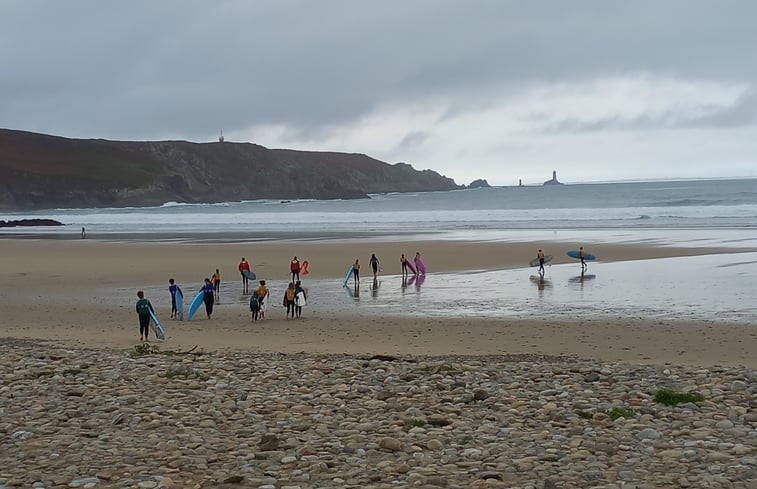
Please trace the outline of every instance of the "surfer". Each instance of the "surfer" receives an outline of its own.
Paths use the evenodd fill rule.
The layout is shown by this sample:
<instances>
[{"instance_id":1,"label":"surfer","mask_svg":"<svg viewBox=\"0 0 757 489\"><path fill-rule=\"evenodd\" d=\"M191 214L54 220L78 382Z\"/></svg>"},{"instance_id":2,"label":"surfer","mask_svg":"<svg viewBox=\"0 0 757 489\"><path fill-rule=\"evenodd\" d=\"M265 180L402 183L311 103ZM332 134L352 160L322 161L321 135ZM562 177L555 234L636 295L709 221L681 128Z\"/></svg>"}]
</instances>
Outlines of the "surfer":
<instances>
[{"instance_id":1,"label":"surfer","mask_svg":"<svg viewBox=\"0 0 757 489\"><path fill-rule=\"evenodd\" d=\"M86 238L86 232L85 227L82 227L81 232L81 238L84 239Z\"/></svg>"},{"instance_id":2,"label":"surfer","mask_svg":"<svg viewBox=\"0 0 757 489\"><path fill-rule=\"evenodd\" d=\"M542 249L538 249L537 254L537 258L539 261L539 273L543 275L545 272L544 265L545 259L545 255Z\"/></svg>"},{"instance_id":3,"label":"surfer","mask_svg":"<svg viewBox=\"0 0 757 489\"><path fill-rule=\"evenodd\" d=\"M302 312L302 306L303 302L307 300L306 294L302 286L300 281L295 282L295 307L296 317L300 319Z\"/></svg>"},{"instance_id":4,"label":"surfer","mask_svg":"<svg viewBox=\"0 0 757 489\"><path fill-rule=\"evenodd\" d=\"M373 273L374 279L376 278L379 268L379 261L374 252L371 256L371 257L369 261L369 265L371 266Z\"/></svg>"},{"instance_id":5,"label":"surfer","mask_svg":"<svg viewBox=\"0 0 757 489\"><path fill-rule=\"evenodd\" d=\"M358 286L360 281L359 274L360 266L359 259L356 259L354 264L353 265L353 273L354 283L356 287Z\"/></svg>"},{"instance_id":6,"label":"surfer","mask_svg":"<svg viewBox=\"0 0 757 489\"><path fill-rule=\"evenodd\" d=\"M210 279L214 290L216 300L220 299L220 291L221 275L219 269L216 269L215 272Z\"/></svg>"},{"instance_id":7,"label":"surfer","mask_svg":"<svg viewBox=\"0 0 757 489\"><path fill-rule=\"evenodd\" d=\"M582 269L583 272L587 269L587 265L585 261L585 253L583 247L579 247L579 258L581 263Z\"/></svg>"},{"instance_id":8,"label":"surfer","mask_svg":"<svg viewBox=\"0 0 757 489\"><path fill-rule=\"evenodd\" d=\"M245 271L249 273L250 271L250 265L243 256L238 266L238 267L242 280L243 289L246 291L249 286L249 278L245 275Z\"/></svg>"},{"instance_id":9,"label":"surfer","mask_svg":"<svg viewBox=\"0 0 757 489\"><path fill-rule=\"evenodd\" d=\"M169 287L168 289L171 295L171 318L176 318L178 315L177 303L176 296L177 292L183 294L179 286L175 284L174 278L169 278Z\"/></svg>"},{"instance_id":10,"label":"surfer","mask_svg":"<svg viewBox=\"0 0 757 489\"><path fill-rule=\"evenodd\" d=\"M144 292L140 290L137 293L138 300L136 303L136 311L139 317L140 337L140 341L147 341L148 339L149 324L151 319L150 312L154 312L153 307L149 300L144 298Z\"/></svg>"},{"instance_id":11,"label":"surfer","mask_svg":"<svg viewBox=\"0 0 757 489\"><path fill-rule=\"evenodd\" d=\"M294 318L295 316L295 302L296 290L293 282L290 282L285 292L283 300L283 304L286 308L286 318L288 319L291 311L291 317Z\"/></svg>"},{"instance_id":12,"label":"surfer","mask_svg":"<svg viewBox=\"0 0 757 489\"><path fill-rule=\"evenodd\" d=\"M250 303L249 303L251 314L251 321L257 321L260 311L260 301L258 300L258 296L257 291L254 291L251 296Z\"/></svg>"},{"instance_id":13,"label":"surfer","mask_svg":"<svg viewBox=\"0 0 757 489\"><path fill-rule=\"evenodd\" d=\"M209 318L210 320L213 310L215 294L215 289L213 284L210 279L206 278L204 280L204 284L201 290L203 293L203 301L205 306L208 320Z\"/></svg>"},{"instance_id":14,"label":"surfer","mask_svg":"<svg viewBox=\"0 0 757 489\"><path fill-rule=\"evenodd\" d=\"M266 280L260 280L259 283L260 284L257 290L257 294L260 305L260 319L265 319L265 312L267 308L267 298L269 294L269 291L266 285Z\"/></svg>"},{"instance_id":15,"label":"surfer","mask_svg":"<svg viewBox=\"0 0 757 489\"><path fill-rule=\"evenodd\" d=\"M292 277L292 282L296 282L295 281L300 279L300 263L296 256L295 255L293 259L290 263L290 270Z\"/></svg>"},{"instance_id":16,"label":"surfer","mask_svg":"<svg viewBox=\"0 0 757 489\"><path fill-rule=\"evenodd\" d=\"M408 266L407 259L403 253L400 258L402 274L403 278L406 278L408 274Z\"/></svg>"}]
</instances>

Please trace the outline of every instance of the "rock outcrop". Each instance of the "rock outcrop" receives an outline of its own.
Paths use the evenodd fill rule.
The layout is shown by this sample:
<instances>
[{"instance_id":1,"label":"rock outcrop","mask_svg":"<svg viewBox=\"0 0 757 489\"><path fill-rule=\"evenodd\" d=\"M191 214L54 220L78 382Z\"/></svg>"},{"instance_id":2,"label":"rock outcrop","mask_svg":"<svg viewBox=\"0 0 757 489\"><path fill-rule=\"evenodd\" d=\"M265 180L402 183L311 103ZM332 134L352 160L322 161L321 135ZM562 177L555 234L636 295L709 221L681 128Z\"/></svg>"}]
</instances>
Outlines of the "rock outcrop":
<instances>
[{"instance_id":1,"label":"rock outcrop","mask_svg":"<svg viewBox=\"0 0 757 489\"><path fill-rule=\"evenodd\" d=\"M486 179L477 179L473 181L468 185L468 188L491 188Z\"/></svg>"},{"instance_id":2,"label":"rock outcrop","mask_svg":"<svg viewBox=\"0 0 757 489\"><path fill-rule=\"evenodd\" d=\"M267 149L256 144L223 142L195 143L183 141L131 142L71 139L26 132L0 129L0 209L21 209L64 207L105 207L158 205L172 201L192 203L233 201L259 199L344 199L365 198L370 193L449 190L460 188L453 180L430 170L418 171L406 163L388 164L362 154Z\"/></svg>"},{"instance_id":3,"label":"rock outcrop","mask_svg":"<svg viewBox=\"0 0 757 489\"><path fill-rule=\"evenodd\" d=\"M50 219L22 219L20 220L0 220L0 228L17 227L47 226L63 226L64 224L58 221Z\"/></svg>"}]
</instances>

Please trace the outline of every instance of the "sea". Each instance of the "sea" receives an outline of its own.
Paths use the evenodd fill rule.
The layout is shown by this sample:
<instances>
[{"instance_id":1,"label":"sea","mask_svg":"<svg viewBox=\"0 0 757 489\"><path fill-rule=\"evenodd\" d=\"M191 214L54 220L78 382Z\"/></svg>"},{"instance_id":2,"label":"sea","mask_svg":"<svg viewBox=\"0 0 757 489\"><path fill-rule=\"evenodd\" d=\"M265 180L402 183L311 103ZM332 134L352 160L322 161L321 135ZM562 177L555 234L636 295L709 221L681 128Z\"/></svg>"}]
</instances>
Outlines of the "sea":
<instances>
[{"instance_id":1,"label":"sea","mask_svg":"<svg viewBox=\"0 0 757 489\"><path fill-rule=\"evenodd\" d=\"M207 233L302 234L311 238L350 235L443 234L445 238L506 240L513 236L517 239L542 238L543 231L566 230L584 231L642 229L653 230L649 236L666 236L668 230L735 230L757 234L757 179L735 179L582 184L539 186L480 188L438 192L372 194L368 199L346 200L256 200L236 202L198 203L167 202L155 207L52 209L0 214L0 219L45 218L55 219L65 224L64 232L79 233L84 226L89 234L165 234L190 235ZM60 228L7 228L0 231L6 233L62 233Z\"/></svg>"},{"instance_id":2,"label":"sea","mask_svg":"<svg viewBox=\"0 0 757 489\"><path fill-rule=\"evenodd\" d=\"M90 237L119 240L132 238L166 240L196 240L214 236L227 241L231 235L245 241L272 239L395 239L437 239L509 242L552 241L592 243L640 243L669 246L733 248L733 253L612 263L593 262L583 274L577 264L550 265L543 277L530 268L433 274L433 264L427 264L431 274L406 280L397 275L382 275L377 281L365 280L359 287L343 286L341 280L307 281L310 288L308 314L318 315L320 311L346 311L366 314L437 317L568 317L579 320L602 318L640 318L757 323L757 179L607 183L467 189L445 192L376 194L361 200L263 200L198 204L171 202L155 207L56 209L0 214L0 219L49 218L65 223L65 227L13 228L0 229L0 235L78 238L82 226ZM222 302L244 311L249 296L233 294ZM165 284L144 288L155 297L165 296ZM131 290L118 290L113 297L130 297ZM284 290L286 283L269 282L273 290ZM471 292L460 296L460 289Z\"/></svg>"}]
</instances>

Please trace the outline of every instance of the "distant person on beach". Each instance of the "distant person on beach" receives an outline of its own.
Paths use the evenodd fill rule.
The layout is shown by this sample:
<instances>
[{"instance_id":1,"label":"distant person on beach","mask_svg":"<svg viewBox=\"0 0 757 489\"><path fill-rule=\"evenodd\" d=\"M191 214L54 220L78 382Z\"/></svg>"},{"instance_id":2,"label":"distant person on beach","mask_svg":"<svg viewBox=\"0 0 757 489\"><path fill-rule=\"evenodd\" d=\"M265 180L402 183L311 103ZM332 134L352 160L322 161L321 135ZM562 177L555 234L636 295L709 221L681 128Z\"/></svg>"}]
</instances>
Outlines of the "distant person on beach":
<instances>
[{"instance_id":1,"label":"distant person on beach","mask_svg":"<svg viewBox=\"0 0 757 489\"><path fill-rule=\"evenodd\" d=\"M379 268L379 261L376 256L375 254L372 254L370 259L369 262L370 267L372 268L374 279L376 278Z\"/></svg>"},{"instance_id":2,"label":"distant person on beach","mask_svg":"<svg viewBox=\"0 0 757 489\"><path fill-rule=\"evenodd\" d=\"M174 278L169 278L169 291L171 295L171 318L176 318L178 315L176 296L177 292L183 294L179 286L175 284Z\"/></svg>"},{"instance_id":3,"label":"distant person on beach","mask_svg":"<svg viewBox=\"0 0 757 489\"><path fill-rule=\"evenodd\" d=\"M265 312L267 308L267 304L269 293L265 280L260 280L259 283L260 284L257 290L257 294L260 305L260 319L265 319Z\"/></svg>"},{"instance_id":4,"label":"distant person on beach","mask_svg":"<svg viewBox=\"0 0 757 489\"><path fill-rule=\"evenodd\" d=\"M580 247L579 250L579 256L582 268L582 270L586 270L587 269L587 265L585 261L585 253L583 247Z\"/></svg>"},{"instance_id":5,"label":"distant person on beach","mask_svg":"<svg viewBox=\"0 0 757 489\"><path fill-rule=\"evenodd\" d=\"M296 280L300 280L300 263L296 256L295 255L293 259L290 263L290 270L292 277L292 282L295 282Z\"/></svg>"},{"instance_id":6,"label":"distant person on beach","mask_svg":"<svg viewBox=\"0 0 757 489\"><path fill-rule=\"evenodd\" d=\"M258 300L258 296L257 291L253 291L249 304L251 313L251 321L257 321L259 316L260 310L260 301Z\"/></svg>"},{"instance_id":7,"label":"distant person on beach","mask_svg":"<svg viewBox=\"0 0 757 489\"><path fill-rule=\"evenodd\" d=\"M403 277L407 277L408 273L408 266L407 259L403 253L400 258L402 274Z\"/></svg>"},{"instance_id":8,"label":"distant person on beach","mask_svg":"<svg viewBox=\"0 0 757 489\"><path fill-rule=\"evenodd\" d=\"M291 317L294 318L295 316L295 300L296 290L293 282L290 282L284 294L283 304L286 308L286 318L288 319L291 311Z\"/></svg>"},{"instance_id":9,"label":"distant person on beach","mask_svg":"<svg viewBox=\"0 0 757 489\"><path fill-rule=\"evenodd\" d=\"M214 302L215 294L215 289L213 284L210 279L206 278L205 277L203 286L201 290L203 293L203 300L206 310L207 318L210 319L213 311Z\"/></svg>"},{"instance_id":10,"label":"distant person on beach","mask_svg":"<svg viewBox=\"0 0 757 489\"><path fill-rule=\"evenodd\" d=\"M144 292L140 290L137 293L138 300L136 303L136 311L139 317L140 341L148 341L149 324L151 319L150 312L155 310L149 300L144 298Z\"/></svg>"},{"instance_id":11,"label":"distant person on beach","mask_svg":"<svg viewBox=\"0 0 757 489\"><path fill-rule=\"evenodd\" d=\"M544 265L545 259L545 255L542 249L538 249L537 254L537 258L539 261L539 271L540 275L545 273Z\"/></svg>"},{"instance_id":12,"label":"distant person on beach","mask_svg":"<svg viewBox=\"0 0 757 489\"><path fill-rule=\"evenodd\" d=\"M300 303L298 298L301 297L303 301L307 300L306 294L302 286L300 281L295 282L295 301L296 317L300 319L302 312L302 303Z\"/></svg>"},{"instance_id":13,"label":"distant person on beach","mask_svg":"<svg viewBox=\"0 0 757 489\"><path fill-rule=\"evenodd\" d=\"M86 238L86 232L85 227L82 227L81 232L81 238L84 239Z\"/></svg>"},{"instance_id":14,"label":"distant person on beach","mask_svg":"<svg viewBox=\"0 0 757 489\"><path fill-rule=\"evenodd\" d=\"M240 273L242 281L243 289L247 290L249 286L249 280L247 276L246 276L244 272L250 272L250 265L243 256L238 266L238 269Z\"/></svg>"},{"instance_id":15,"label":"distant person on beach","mask_svg":"<svg viewBox=\"0 0 757 489\"><path fill-rule=\"evenodd\" d=\"M216 299L220 299L220 291L221 275L219 269L216 269L215 272L210 279L214 290L215 296Z\"/></svg>"},{"instance_id":16,"label":"distant person on beach","mask_svg":"<svg viewBox=\"0 0 757 489\"><path fill-rule=\"evenodd\" d=\"M360 266L359 259L356 259L354 264L353 265L353 277L355 286L359 285L360 279L359 273L360 269Z\"/></svg>"}]
</instances>

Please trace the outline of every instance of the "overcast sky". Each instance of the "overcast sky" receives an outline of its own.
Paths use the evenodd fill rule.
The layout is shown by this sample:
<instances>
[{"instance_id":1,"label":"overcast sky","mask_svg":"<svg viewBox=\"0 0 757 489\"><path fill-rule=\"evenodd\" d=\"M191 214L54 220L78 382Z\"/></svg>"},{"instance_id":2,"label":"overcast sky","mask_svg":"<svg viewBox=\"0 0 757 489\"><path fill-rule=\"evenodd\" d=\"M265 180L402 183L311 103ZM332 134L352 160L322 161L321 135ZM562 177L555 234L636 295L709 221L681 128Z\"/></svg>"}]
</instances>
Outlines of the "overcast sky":
<instances>
[{"instance_id":1,"label":"overcast sky","mask_svg":"<svg viewBox=\"0 0 757 489\"><path fill-rule=\"evenodd\" d=\"M0 2L0 126L71 137L131 140L184 139L197 142L216 140L221 129L228 140L258 143L268 147L365 153L388 163L407 162L419 169L431 168L466 184L478 177L500 185L541 182L557 170L559 179L570 182L681 177L757 176L757 2L751 1L457 1L434 0L332 1L101 1L7 1Z\"/></svg>"}]
</instances>

